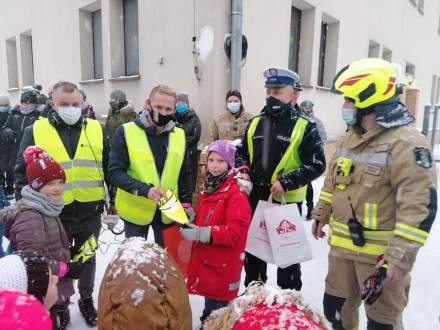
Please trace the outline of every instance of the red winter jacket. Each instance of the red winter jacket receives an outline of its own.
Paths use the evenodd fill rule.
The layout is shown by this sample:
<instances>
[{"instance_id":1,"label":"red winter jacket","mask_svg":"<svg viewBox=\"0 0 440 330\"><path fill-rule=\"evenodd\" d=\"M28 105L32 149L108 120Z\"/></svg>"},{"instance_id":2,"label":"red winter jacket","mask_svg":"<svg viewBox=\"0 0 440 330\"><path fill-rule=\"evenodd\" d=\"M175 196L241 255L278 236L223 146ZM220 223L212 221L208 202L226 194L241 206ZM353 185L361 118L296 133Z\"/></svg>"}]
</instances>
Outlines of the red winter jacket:
<instances>
[{"instance_id":1,"label":"red winter jacket","mask_svg":"<svg viewBox=\"0 0 440 330\"><path fill-rule=\"evenodd\" d=\"M194 223L199 226L211 226L211 245L198 242L193 244L191 258L188 269L187 285L189 293L201 295L205 297L222 301L228 301L234 299L237 295L240 283L247 233L251 219L251 211L247 196L240 191L232 173L221 186L212 194L201 194L196 218Z\"/></svg>"}]
</instances>

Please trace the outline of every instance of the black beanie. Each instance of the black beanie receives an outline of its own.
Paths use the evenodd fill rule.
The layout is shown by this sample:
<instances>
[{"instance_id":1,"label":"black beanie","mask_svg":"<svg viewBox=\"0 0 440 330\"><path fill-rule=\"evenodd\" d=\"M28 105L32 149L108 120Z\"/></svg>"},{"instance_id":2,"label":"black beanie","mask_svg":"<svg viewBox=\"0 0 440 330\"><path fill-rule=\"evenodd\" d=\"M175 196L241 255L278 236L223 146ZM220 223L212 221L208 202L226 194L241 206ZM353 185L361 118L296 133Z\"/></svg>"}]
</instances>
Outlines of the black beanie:
<instances>
[{"instance_id":1,"label":"black beanie","mask_svg":"<svg viewBox=\"0 0 440 330\"><path fill-rule=\"evenodd\" d=\"M47 292L49 281L49 273L48 262L47 258L43 256L39 253L34 251L18 251L13 254L19 255L25 264L28 278L28 293L32 295L36 298L42 303L45 296Z\"/></svg>"}]
</instances>

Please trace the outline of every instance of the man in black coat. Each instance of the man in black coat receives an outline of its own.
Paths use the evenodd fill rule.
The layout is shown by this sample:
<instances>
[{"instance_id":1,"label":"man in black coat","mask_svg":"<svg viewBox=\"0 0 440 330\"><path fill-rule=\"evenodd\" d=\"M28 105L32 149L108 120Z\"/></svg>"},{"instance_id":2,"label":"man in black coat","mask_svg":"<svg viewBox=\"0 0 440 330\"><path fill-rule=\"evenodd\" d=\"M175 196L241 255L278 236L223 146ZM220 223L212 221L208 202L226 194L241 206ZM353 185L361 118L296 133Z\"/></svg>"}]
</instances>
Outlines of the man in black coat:
<instances>
[{"instance_id":1,"label":"man in black coat","mask_svg":"<svg viewBox=\"0 0 440 330\"><path fill-rule=\"evenodd\" d=\"M193 108L189 106L189 101L188 94L184 93L179 93L176 98L177 100L175 118L176 122L176 126L183 129L185 133L187 150L189 154L191 164L193 189L195 190L198 168L198 152L197 148L201 135L201 125L200 120L197 114Z\"/></svg>"},{"instance_id":2,"label":"man in black coat","mask_svg":"<svg viewBox=\"0 0 440 330\"><path fill-rule=\"evenodd\" d=\"M147 214L145 204L150 203L150 208L154 209L155 204L151 204L151 200L157 203L165 193L160 185L153 184L153 174L146 169L152 156L159 181L164 181L164 173L177 177L178 188L175 192L189 215L192 211L191 204L192 195L191 170L188 152L185 149L184 141L181 149L175 145L170 145L171 134L182 134L182 138L185 139L184 134L181 129L176 127L172 120L175 111L176 95L172 89L165 85L159 85L153 89L145 103L145 110L140 113L134 122L125 124L117 128L113 138L109 163L109 176L112 185L118 188L116 196L116 208L124 223L126 237L140 236L147 238L150 226L152 226L156 242L164 248L163 230L171 225L164 222L157 206L153 212L152 216L139 219L130 218L124 215L128 209L135 210L142 214ZM147 140L142 142L145 148L128 144L129 136L132 132L141 134ZM177 152L183 156L182 164L176 164L168 161L169 155ZM137 162L141 161L144 165L140 166L134 166L133 154L137 154ZM120 196L125 196L125 202L118 203ZM172 171L165 171L167 166L172 168ZM137 170L140 167L146 171Z\"/></svg>"},{"instance_id":3,"label":"man in black coat","mask_svg":"<svg viewBox=\"0 0 440 330\"><path fill-rule=\"evenodd\" d=\"M21 94L20 105L15 107L11 112L3 126L5 135L12 137L13 135L13 142L10 151L10 168L13 169L15 165L17 156L23 135L26 128L31 125L39 118L39 114L37 110L39 93L34 89L28 89Z\"/></svg>"},{"instance_id":4,"label":"man in black coat","mask_svg":"<svg viewBox=\"0 0 440 330\"><path fill-rule=\"evenodd\" d=\"M3 188L6 196L13 195L14 190L13 185L13 167L11 163L11 150L13 145L15 141L15 136L13 132L3 127L9 115L10 109L10 102L8 97L4 96L0 96L0 184Z\"/></svg>"},{"instance_id":5,"label":"man in black coat","mask_svg":"<svg viewBox=\"0 0 440 330\"><path fill-rule=\"evenodd\" d=\"M299 107L296 103L301 89L298 75L292 71L287 69L269 68L264 73L266 80L266 105L259 116L253 118L244 135L241 144L237 149L235 166L242 172L241 178L253 181L253 189L249 197L252 210L254 213L259 200L268 200L270 194L281 196L288 192L304 188L307 184L321 175L325 169L325 160L322 143L315 123L308 117L302 116ZM299 132L301 139L297 147L298 160L300 164L296 169L287 171L283 169L276 174L276 180L272 180L274 173L291 143L292 139L292 133L300 119L303 123L306 119L306 126ZM278 268L277 277L277 283L281 288L300 290L302 286L300 264L295 264L286 268ZM246 277L245 282L246 287L251 281L257 280L266 281L267 277L266 271L267 267L266 263L252 254L246 253L245 262ZM253 134L248 132L254 120L259 120ZM248 133L253 144L253 148L249 147Z\"/></svg>"}]
</instances>

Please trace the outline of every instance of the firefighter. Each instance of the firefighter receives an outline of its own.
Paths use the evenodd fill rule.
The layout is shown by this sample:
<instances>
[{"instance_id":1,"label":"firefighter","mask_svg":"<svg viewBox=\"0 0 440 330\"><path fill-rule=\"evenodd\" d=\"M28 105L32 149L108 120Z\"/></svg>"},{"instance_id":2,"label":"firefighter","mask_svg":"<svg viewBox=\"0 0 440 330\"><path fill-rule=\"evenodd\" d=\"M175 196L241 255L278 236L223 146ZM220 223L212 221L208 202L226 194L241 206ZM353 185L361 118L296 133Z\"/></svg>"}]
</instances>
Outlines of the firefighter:
<instances>
[{"instance_id":1,"label":"firefighter","mask_svg":"<svg viewBox=\"0 0 440 330\"><path fill-rule=\"evenodd\" d=\"M335 155L329 166L319 201L313 212L312 234L317 239L325 236L323 226L329 225L329 241L330 247L328 272L325 283L324 306L325 315L335 329L358 329L358 310L364 297L369 330L396 329L401 313L407 304L411 270L415 261L418 250L425 243L436 214L436 176L427 140L413 125L414 118L398 100L396 67L384 60L368 58L354 62L341 70L335 78L333 88L345 96L341 114L349 128L343 138L338 142Z\"/></svg>"}]
</instances>

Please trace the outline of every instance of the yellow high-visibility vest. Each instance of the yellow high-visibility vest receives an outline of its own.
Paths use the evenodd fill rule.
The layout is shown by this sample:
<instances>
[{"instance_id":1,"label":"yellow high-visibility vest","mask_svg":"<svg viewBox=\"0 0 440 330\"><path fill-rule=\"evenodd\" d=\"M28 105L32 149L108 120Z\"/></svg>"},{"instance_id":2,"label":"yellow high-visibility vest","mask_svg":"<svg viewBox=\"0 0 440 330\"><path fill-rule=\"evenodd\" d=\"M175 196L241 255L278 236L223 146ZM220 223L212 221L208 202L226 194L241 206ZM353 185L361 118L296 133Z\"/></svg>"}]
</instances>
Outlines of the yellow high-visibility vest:
<instances>
[{"instance_id":1,"label":"yellow high-visibility vest","mask_svg":"<svg viewBox=\"0 0 440 330\"><path fill-rule=\"evenodd\" d=\"M35 122L33 126L33 135L35 144L43 149L53 158L58 162L65 172L66 176L63 197L65 205L71 204L75 200L79 202L90 202L103 200L105 194L104 190L102 158L103 146L103 135L102 128L98 121L90 119L86 119L86 124L82 125L80 136L76 151L73 159L70 158L56 129L50 123L45 117Z\"/></svg>"},{"instance_id":2,"label":"yellow high-visibility vest","mask_svg":"<svg viewBox=\"0 0 440 330\"><path fill-rule=\"evenodd\" d=\"M271 180L272 184L276 182L279 173L283 174L299 169L302 164L301 160L299 156L298 148L303 138L306 125L307 127L308 122L305 118L299 117L292 131L290 139L290 144L273 173ZM261 117L259 116L252 119L247 134L247 140L250 159L250 164L252 164L254 156L253 137ZM285 192L284 198L287 203L300 202L305 200L307 190L307 186L306 186L293 190ZM275 201L282 201L278 196L274 196Z\"/></svg>"},{"instance_id":3,"label":"yellow high-visibility vest","mask_svg":"<svg viewBox=\"0 0 440 330\"><path fill-rule=\"evenodd\" d=\"M168 151L163 171L160 179L157 171L154 158L145 131L132 121L123 125L130 164L127 173L131 178L150 184L154 187L161 187L164 192L169 189L175 192L177 197L179 175L184 159L186 142L184 131L176 126L169 134ZM119 188L117 191L115 205L119 215L123 219L129 222L140 225L145 225L152 222L157 207L157 203L146 196L141 196L130 193ZM170 224L172 220L162 215L162 221Z\"/></svg>"}]
</instances>

